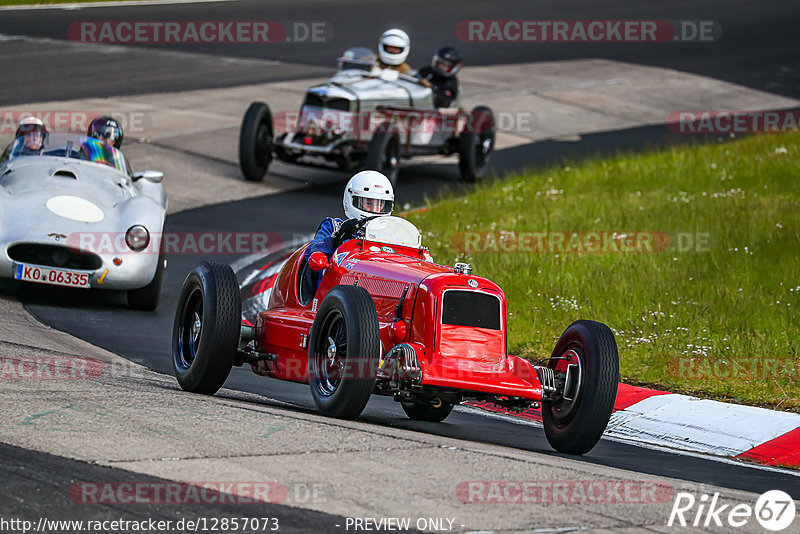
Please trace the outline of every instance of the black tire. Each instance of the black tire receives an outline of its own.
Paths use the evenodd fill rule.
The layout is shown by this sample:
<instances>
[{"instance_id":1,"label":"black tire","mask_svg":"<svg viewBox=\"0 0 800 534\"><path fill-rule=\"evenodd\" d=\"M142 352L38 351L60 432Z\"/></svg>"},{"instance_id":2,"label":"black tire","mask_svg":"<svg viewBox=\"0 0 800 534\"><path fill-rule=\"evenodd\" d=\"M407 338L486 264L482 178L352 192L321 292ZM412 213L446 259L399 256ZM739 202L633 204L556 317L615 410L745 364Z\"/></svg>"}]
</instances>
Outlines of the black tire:
<instances>
[{"instance_id":1,"label":"black tire","mask_svg":"<svg viewBox=\"0 0 800 534\"><path fill-rule=\"evenodd\" d=\"M436 407L432 405L419 402L400 402L404 411L410 419L419 421L440 422L447 418L454 408L453 404L442 402L440 406Z\"/></svg>"},{"instance_id":2,"label":"black tire","mask_svg":"<svg viewBox=\"0 0 800 534\"><path fill-rule=\"evenodd\" d=\"M239 160L241 169L245 178L249 181L262 181L273 158L273 122L270 108L264 102L253 102L245 113L240 131L239 150Z\"/></svg>"},{"instance_id":3,"label":"black tire","mask_svg":"<svg viewBox=\"0 0 800 534\"><path fill-rule=\"evenodd\" d=\"M368 292L363 287L340 285L333 288L326 296L318 310L310 333L309 358L309 382L313 399L319 411L327 416L345 419L358 417L366 405L375 386L380 355L380 339L378 318L374 302Z\"/></svg>"},{"instance_id":4,"label":"black tire","mask_svg":"<svg viewBox=\"0 0 800 534\"><path fill-rule=\"evenodd\" d=\"M399 174L399 151L400 147L399 134L396 128L392 126L389 122L384 122L377 130L371 139L368 151L362 162L362 170L375 170L384 174L394 186L396 184Z\"/></svg>"},{"instance_id":5,"label":"black tire","mask_svg":"<svg viewBox=\"0 0 800 534\"><path fill-rule=\"evenodd\" d=\"M472 110L467 124L459 136L459 168L461 180L465 182L475 182L481 180L485 175L488 168L489 158L494 146L495 134L494 118L490 108L483 106L477 106Z\"/></svg>"},{"instance_id":6,"label":"black tire","mask_svg":"<svg viewBox=\"0 0 800 534\"><path fill-rule=\"evenodd\" d=\"M551 446L559 452L582 455L592 449L599 440L606 428L614 407L619 379L619 361L616 341L610 329L602 323L585 320L579 320L571 324L564 332L557 343L547 366L555 370L557 375L565 369L568 362L556 359L566 355L571 363L578 363L580 367L579 390L572 401L561 399L555 402L543 403L542 412L545 435Z\"/></svg>"},{"instance_id":7,"label":"black tire","mask_svg":"<svg viewBox=\"0 0 800 534\"><path fill-rule=\"evenodd\" d=\"M241 301L238 283L231 267L225 264L202 262L191 271L183 284L173 325L173 367L180 386L187 391L204 394L214 394L225 382L233 366L239 341L241 326Z\"/></svg>"},{"instance_id":8,"label":"black tire","mask_svg":"<svg viewBox=\"0 0 800 534\"><path fill-rule=\"evenodd\" d=\"M135 310L148 311L153 311L158 307L165 268L166 260L164 254L159 254L157 267L153 278L150 283L142 288L127 291L127 300L129 307Z\"/></svg>"}]
</instances>

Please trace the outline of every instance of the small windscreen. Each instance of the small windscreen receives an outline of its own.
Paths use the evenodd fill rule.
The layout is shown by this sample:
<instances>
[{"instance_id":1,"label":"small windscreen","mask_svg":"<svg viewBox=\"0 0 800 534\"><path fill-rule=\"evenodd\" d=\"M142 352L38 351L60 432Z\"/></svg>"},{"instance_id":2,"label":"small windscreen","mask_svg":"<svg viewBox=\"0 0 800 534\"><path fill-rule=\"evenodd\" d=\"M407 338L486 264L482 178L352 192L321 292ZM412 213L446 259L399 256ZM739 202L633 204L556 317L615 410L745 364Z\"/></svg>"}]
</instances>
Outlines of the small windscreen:
<instances>
[{"instance_id":1,"label":"small windscreen","mask_svg":"<svg viewBox=\"0 0 800 534\"><path fill-rule=\"evenodd\" d=\"M376 62L376 58L375 53L368 49L363 47L352 47L345 51L342 56L338 59L338 71L354 69L369 72Z\"/></svg>"},{"instance_id":2,"label":"small windscreen","mask_svg":"<svg viewBox=\"0 0 800 534\"><path fill-rule=\"evenodd\" d=\"M501 330L501 317L500 300L492 295L475 291L448 290L444 294L442 320L443 324Z\"/></svg>"},{"instance_id":3,"label":"small windscreen","mask_svg":"<svg viewBox=\"0 0 800 534\"><path fill-rule=\"evenodd\" d=\"M122 153L111 145L97 139L74 133L53 133L48 135L43 139L32 139L27 134L16 138L6 150L4 157L10 159L22 156L45 156L64 157L88 161L108 166L124 173L128 173L126 162Z\"/></svg>"},{"instance_id":4,"label":"small windscreen","mask_svg":"<svg viewBox=\"0 0 800 534\"><path fill-rule=\"evenodd\" d=\"M374 65L372 62L363 61L359 60L341 60L339 63L339 71L350 70L355 70L367 72L370 72Z\"/></svg>"},{"instance_id":5,"label":"small windscreen","mask_svg":"<svg viewBox=\"0 0 800 534\"><path fill-rule=\"evenodd\" d=\"M365 235L368 240L389 244L399 245L417 248L421 247L421 236L419 230L410 222L402 218L390 216L384 216L375 218L368 222L365 231Z\"/></svg>"}]
</instances>

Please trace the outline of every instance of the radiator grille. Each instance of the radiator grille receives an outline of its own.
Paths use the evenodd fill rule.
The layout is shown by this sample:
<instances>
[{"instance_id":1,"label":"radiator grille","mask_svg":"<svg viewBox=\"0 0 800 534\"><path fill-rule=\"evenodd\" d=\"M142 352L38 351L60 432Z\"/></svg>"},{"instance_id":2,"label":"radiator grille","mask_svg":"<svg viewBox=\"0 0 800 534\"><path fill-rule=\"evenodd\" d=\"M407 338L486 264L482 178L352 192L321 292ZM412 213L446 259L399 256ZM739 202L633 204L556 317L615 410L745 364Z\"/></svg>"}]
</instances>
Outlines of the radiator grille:
<instances>
[{"instance_id":1,"label":"radiator grille","mask_svg":"<svg viewBox=\"0 0 800 534\"><path fill-rule=\"evenodd\" d=\"M102 259L94 253L78 251L62 246L38 244L23 244L12 245L8 250L9 257L16 262L50 267L65 268L81 270L98 270L102 265Z\"/></svg>"},{"instance_id":2,"label":"radiator grille","mask_svg":"<svg viewBox=\"0 0 800 534\"><path fill-rule=\"evenodd\" d=\"M483 328L501 330L501 315L500 300L495 296L477 291L449 290L443 294L442 324Z\"/></svg>"},{"instance_id":3,"label":"radiator grille","mask_svg":"<svg viewBox=\"0 0 800 534\"><path fill-rule=\"evenodd\" d=\"M358 276L351 274L347 274L342 277L341 282L344 285L357 285L366 289L373 296L383 297L396 299L401 297L404 290L408 284L399 281L376 277L362 276Z\"/></svg>"}]
</instances>

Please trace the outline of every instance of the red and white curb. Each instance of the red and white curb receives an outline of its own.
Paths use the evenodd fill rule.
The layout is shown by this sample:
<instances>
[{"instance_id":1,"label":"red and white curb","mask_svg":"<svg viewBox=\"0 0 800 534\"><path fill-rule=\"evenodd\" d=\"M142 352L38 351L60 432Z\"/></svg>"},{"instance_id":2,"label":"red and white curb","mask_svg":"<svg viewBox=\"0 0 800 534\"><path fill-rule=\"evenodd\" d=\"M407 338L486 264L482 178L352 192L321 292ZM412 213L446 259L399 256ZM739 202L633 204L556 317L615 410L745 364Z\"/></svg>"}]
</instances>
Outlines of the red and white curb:
<instances>
[{"instance_id":1,"label":"red and white curb","mask_svg":"<svg viewBox=\"0 0 800 534\"><path fill-rule=\"evenodd\" d=\"M604 437L647 447L652 447L720 458L752 461L762 465L782 467L800 467L800 414L791 413L715 401L623 384L619 384L614 410ZM243 290L243 315L254 314L266 308L275 278L289 255L284 251L274 254L259 267L251 270L241 285ZM463 406L518 420L541 424L541 409L531 409L517 413L509 413L506 409L490 403L466 402ZM252 263L252 257L234 266L237 271Z\"/></svg>"},{"instance_id":2,"label":"red and white curb","mask_svg":"<svg viewBox=\"0 0 800 534\"><path fill-rule=\"evenodd\" d=\"M800 414L791 413L721 402L627 385L620 384L614 410L604 436L631 443L726 458L745 459L772 466L800 467ZM509 413L504 409L490 403L465 403L469 406L512 417L541 423L541 410L533 409L518 413Z\"/></svg>"},{"instance_id":3,"label":"red and white curb","mask_svg":"<svg viewBox=\"0 0 800 534\"><path fill-rule=\"evenodd\" d=\"M614 413L609 424L609 434L628 439L707 454L730 457L742 457L764 444L787 435L800 427L800 415L761 408L726 403L670 393L650 396L624 409ZM775 459L767 459L766 463L770 463Z\"/></svg>"}]
</instances>

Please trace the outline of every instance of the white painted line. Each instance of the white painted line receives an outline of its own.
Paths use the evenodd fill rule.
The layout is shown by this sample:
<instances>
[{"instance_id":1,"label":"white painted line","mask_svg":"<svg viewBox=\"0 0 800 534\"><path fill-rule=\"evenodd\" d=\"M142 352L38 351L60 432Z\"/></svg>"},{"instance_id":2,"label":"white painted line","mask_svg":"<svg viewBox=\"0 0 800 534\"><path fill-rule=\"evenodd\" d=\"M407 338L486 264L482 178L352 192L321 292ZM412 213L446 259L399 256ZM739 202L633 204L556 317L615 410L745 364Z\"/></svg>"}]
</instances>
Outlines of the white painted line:
<instances>
[{"instance_id":1,"label":"white painted line","mask_svg":"<svg viewBox=\"0 0 800 534\"><path fill-rule=\"evenodd\" d=\"M254 269L240 284L240 288L249 284L252 280L258 276L261 271L260 269Z\"/></svg>"},{"instance_id":2,"label":"white painted line","mask_svg":"<svg viewBox=\"0 0 800 534\"><path fill-rule=\"evenodd\" d=\"M272 291L273 286L252 297L243 301L242 304L242 319L245 319L244 315L245 305L248 309L267 310ZM240 287L245 285L259 274L263 274L264 278L275 275L279 270L283 268L285 261L281 261L272 266L264 271L256 270L241 283Z\"/></svg>"},{"instance_id":3,"label":"white painted line","mask_svg":"<svg viewBox=\"0 0 800 534\"><path fill-rule=\"evenodd\" d=\"M532 420L501 413L491 412L478 407L460 404L454 407L454 411L484 416L494 419L498 419L522 425L531 426L542 429L543 427L542 423Z\"/></svg>"},{"instance_id":4,"label":"white painted line","mask_svg":"<svg viewBox=\"0 0 800 534\"><path fill-rule=\"evenodd\" d=\"M788 432L800 426L800 415L754 407L738 405L674 394L652 396L612 415L607 434L630 440L690 450L707 454L723 456L735 456Z\"/></svg>"},{"instance_id":5,"label":"white painted line","mask_svg":"<svg viewBox=\"0 0 800 534\"><path fill-rule=\"evenodd\" d=\"M240 286L245 286L261 274L261 279L271 276L279 271L285 265L286 261L279 261L274 264L268 268L262 271L261 269L255 269L251 274L247 276ZM264 299L267 301L269 299Z\"/></svg>"},{"instance_id":6,"label":"white painted line","mask_svg":"<svg viewBox=\"0 0 800 534\"><path fill-rule=\"evenodd\" d=\"M764 471L791 475L800 478L800 471L755 463L748 462L732 458L717 456L659 445L647 443L634 442L630 440L608 435L604 435L602 439L607 439L614 442L621 443L651 450L706 460Z\"/></svg>"},{"instance_id":7,"label":"white painted line","mask_svg":"<svg viewBox=\"0 0 800 534\"><path fill-rule=\"evenodd\" d=\"M13 11L36 10L78 10L94 8L113 7L145 6L156 5L187 4L221 2L230 2L238 0L129 0L121 0L119 1L110 1L79 3L47 4L18 5L0 6L0 11Z\"/></svg>"},{"instance_id":8,"label":"white painted line","mask_svg":"<svg viewBox=\"0 0 800 534\"><path fill-rule=\"evenodd\" d=\"M741 461L736 459L680 449L660 444L634 441L629 438L621 437L606 433L601 439L651 450L690 457L758 470L791 475L800 478L800 471ZM454 411L472 414L501 420L521 425L542 429L542 424L535 421L488 411L475 407L460 405L455 407Z\"/></svg>"}]
</instances>

